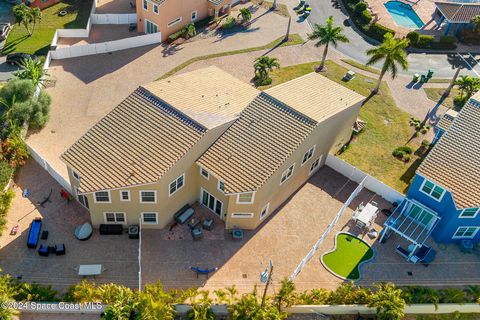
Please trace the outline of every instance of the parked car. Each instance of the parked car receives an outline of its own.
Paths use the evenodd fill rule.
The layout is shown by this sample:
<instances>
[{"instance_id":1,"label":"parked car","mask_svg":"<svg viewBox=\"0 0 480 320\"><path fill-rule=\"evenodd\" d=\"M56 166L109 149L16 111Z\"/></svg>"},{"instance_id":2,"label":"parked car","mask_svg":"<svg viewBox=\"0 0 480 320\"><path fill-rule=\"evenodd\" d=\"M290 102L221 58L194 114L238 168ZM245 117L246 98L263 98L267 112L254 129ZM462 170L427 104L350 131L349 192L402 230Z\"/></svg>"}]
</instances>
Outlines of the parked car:
<instances>
[{"instance_id":1,"label":"parked car","mask_svg":"<svg viewBox=\"0 0 480 320\"><path fill-rule=\"evenodd\" d=\"M6 63L9 64L13 65L17 64L18 66L22 60L30 58L35 61L39 58L35 55L24 53L13 53L8 55L7 54Z\"/></svg>"},{"instance_id":2,"label":"parked car","mask_svg":"<svg viewBox=\"0 0 480 320\"><path fill-rule=\"evenodd\" d=\"M10 23L3 23L1 24L0 25L0 41L1 41L5 40L8 34L11 29L11 27Z\"/></svg>"}]
</instances>

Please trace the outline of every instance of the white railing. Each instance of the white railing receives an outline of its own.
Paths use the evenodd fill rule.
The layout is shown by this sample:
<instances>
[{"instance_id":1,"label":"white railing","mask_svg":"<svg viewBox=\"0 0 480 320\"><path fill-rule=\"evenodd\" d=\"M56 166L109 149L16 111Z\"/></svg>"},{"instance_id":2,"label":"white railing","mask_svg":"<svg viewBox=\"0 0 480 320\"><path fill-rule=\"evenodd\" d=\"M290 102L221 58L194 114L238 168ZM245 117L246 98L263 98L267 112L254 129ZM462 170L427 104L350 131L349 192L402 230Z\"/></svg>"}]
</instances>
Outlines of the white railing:
<instances>
[{"instance_id":1,"label":"white railing","mask_svg":"<svg viewBox=\"0 0 480 320\"><path fill-rule=\"evenodd\" d=\"M137 21L137 16L135 13L131 14L101 14L93 13L90 17L92 21L92 24L125 24L136 23Z\"/></svg>"},{"instance_id":2,"label":"white railing","mask_svg":"<svg viewBox=\"0 0 480 320\"><path fill-rule=\"evenodd\" d=\"M105 42L81 45L77 45L59 48L54 51L51 51L51 59L62 59L82 56L99 54L117 51L132 48L153 44L161 42L161 33L152 33L154 34L149 34L123 39Z\"/></svg>"},{"instance_id":3,"label":"white railing","mask_svg":"<svg viewBox=\"0 0 480 320\"><path fill-rule=\"evenodd\" d=\"M386 200L390 202L395 202L400 203L406 196L395 190L384 183L360 170L344 161L339 158L329 154L326 160L326 165L330 167L334 170L340 173L351 180L359 183L366 178L364 186L366 188L380 196Z\"/></svg>"}]
</instances>

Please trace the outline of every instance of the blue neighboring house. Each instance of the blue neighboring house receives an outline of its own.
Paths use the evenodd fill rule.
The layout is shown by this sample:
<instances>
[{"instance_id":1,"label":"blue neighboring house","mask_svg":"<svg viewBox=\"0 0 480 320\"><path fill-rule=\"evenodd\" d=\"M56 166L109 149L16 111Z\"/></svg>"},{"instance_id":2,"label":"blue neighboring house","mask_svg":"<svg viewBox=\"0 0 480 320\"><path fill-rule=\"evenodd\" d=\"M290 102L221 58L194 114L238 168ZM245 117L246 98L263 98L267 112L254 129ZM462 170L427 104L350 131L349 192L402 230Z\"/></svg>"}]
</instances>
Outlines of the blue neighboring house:
<instances>
[{"instance_id":1,"label":"blue neighboring house","mask_svg":"<svg viewBox=\"0 0 480 320\"><path fill-rule=\"evenodd\" d=\"M457 36L463 29L471 29L475 27L471 22L472 18L480 14L480 0L457 0L455 1L449 1L435 2L436 7L433 18L436 22L438 27L444 27L444 34L447 35L452 33Z\"/></svg>"},{"instance_id":2,"label":"blue neighboring house","mask_svg":"<svg viewBox=\"0 0 480 320\"><path fill-rule=\"evenodd\" d=\"M390 235L394 233L400 236L409 243L408 249L398 244L397 251L411 262L422 262L426 253L433 252L426 242L431 235L437 243L457 243L463 240L470 240L474 243L480 243L480 91L467 102L458 114L452 113L446 114L439 123L435 145L417 170L416 174L404 200L399 205L385 223L380 242L386 241ZM430 262L435 253L431 253Z\"/></svg>"}]
</instances>

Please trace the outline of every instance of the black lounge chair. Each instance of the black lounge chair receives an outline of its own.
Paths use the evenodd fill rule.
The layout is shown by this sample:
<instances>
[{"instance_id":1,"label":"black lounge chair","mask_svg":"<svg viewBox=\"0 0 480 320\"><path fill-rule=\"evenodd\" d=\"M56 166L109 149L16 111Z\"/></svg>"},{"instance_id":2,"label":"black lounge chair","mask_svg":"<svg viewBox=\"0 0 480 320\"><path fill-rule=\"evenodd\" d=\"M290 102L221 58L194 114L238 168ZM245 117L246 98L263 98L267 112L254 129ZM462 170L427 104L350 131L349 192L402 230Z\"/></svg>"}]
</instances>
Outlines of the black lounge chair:
<instances>
[{"instance_id":1,"label":"black lounge chair","mask_svg":"<svg viewBox=\"0 0 480 320\"><path fill-rule=\"evenodd\" d=\"M47 257L49 255L50 251L49 247L43 244L42 244L38 250L38 254L41 256L43 256Z\"/></svg>"},{"instance_id":2,"label":"black lounge chair","mask_svg":"<svg viewBox=\"0 0 480 320\"><path fill-rule=\"evenodd\" d=\"M65 245L63 244L57 244L59 245L55 245L55 252L57 256L61 255L65 255L66 253Z\"/></svg>"}]
</instances>

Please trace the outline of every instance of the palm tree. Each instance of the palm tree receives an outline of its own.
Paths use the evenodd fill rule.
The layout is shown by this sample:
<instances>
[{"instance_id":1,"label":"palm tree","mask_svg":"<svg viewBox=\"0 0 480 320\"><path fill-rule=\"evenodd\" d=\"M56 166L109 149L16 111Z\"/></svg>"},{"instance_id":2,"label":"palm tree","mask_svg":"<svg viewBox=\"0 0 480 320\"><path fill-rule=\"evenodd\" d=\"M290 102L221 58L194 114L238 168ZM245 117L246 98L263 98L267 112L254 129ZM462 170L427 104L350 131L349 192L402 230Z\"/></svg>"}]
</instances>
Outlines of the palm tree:
<instances>
[{"instance_id":1,"label":"palm tree","mask_svg":"<svg viewBox=\"0 0 480 320\"><path fill-rule=\"evenodd\" d=\"M408 39L395 39L392 34L388 33L385 36L383 43L374 48L367 50L367 54L370 58L366 65L371 65L382 60L384 60L383 66L380 73L376 87L372 92L374 95L378 92L384 76L387 71L390 71L392 78L396 78L398 71L397 63L401 66L403 70L408 70L408 63L405 49L408 47L409 43Z\"/></svg>"},{"instance_id":2,"label":"palm tree","mask_svg":"<svg viewBox=\"0 0 480 320\"><path fill-rule=\"evenodd\" d=\"M193 23L189 23L191 24L186 25L183 30L183 37L186 39L188 39L196 35L197 33L195 25Z\"/></svg>"},{"instance_id":3,"label":"palm tree","mask_svg":"<svg viewBox=\"0 0 480 320\"><path fill-rule=\"evenodd\" d=\"M474 93L480 89L480 79L469 76L462 75L460 79L455 82L460 90L460 92L461 96L465 98L465 101L469 99Z\"/></svg>"},{"instance_id":4,"label":"palm tree","mask_svg":"<svg viewBox=\"0 0 480 320\"><path fill-rule=\"evenodd\" d=\"M271 58L267 56L261 56L255 60L254 66L255 72L255 77L257 80L257 85L263 85L270 84L272 80L269 76L269 72L273 71L274 68L280 68L280 66L279 62L277 58Z\"/></svg>"},{"instance_id":5,"label":"palm tree","mask_svg":"<svg viewBox=\"0 0 480 320\"><path fill-rule=\"evenodd\" d=\"M23 25L27 31L30 37L32 35L35 29L36 24L42 19L42 14L39 8L31 8L22 3L22 4L14 6L12 10L17 23ZM32 24L32 28L30 31L30 24Z\"/></svg>"},{"instance_id":6,"label":"palm tree","mask_svg":"<svg viewBox=\"0 0 480 320\"><path fill-rule=\"evenodd\" d=\"M33 8L31 8L30 15L31 21L33 24L32 30L32 34L33 34L35 30L36 24L40 22L42 18L42 14L40 9L37 7Z\"/></svg>"},{"instance_id":7,"label":"palm tree","mask_svg":"<svg viewBox=\"0 0 480 320\"><path fill-rule=\"evenodd\" d=\"M242 8L239 10L240 12L237 17L241 17L242 21L242 24L244 24L251 20L252 16L251 12L249 8Z\"/></svg>"},{"instance_id":8,"label":"palm tree","mask_svg":"<svg viewBox=\"0 0 480 320\"><path fill-rule=\"evenodd\" d=\"M445 97L449 95L452 89L456 83L456 81L462 68L463 67L459 65L456 69L456 70L453 77L452 78L448 87L444 92L443 94Z\"/></svg>"},{"instance_id":9,"label":"palm tree","mask_svg":"<svg viewBox=\"0 0 480 320\"><path fill-rule=\"evenodd\" d=\"M402 290L395 287L395 285L390 283L377 285L376 292L372 295L367 307L376 308L376 314L378 319L383 320L399 320L403 319L404 315L404 309L406 305L405 301L402 296Z\"/></svg>"},{"instance_id":10,"label":"palm tree","mask_svg":"<svg viewBox=\"0 0 480 320\"><path fill-rule=\"evenodd\" d=\"M13 74L20 79L31 79L35 87L39 83L43 85L44 77L49 76L43 66L42 62L39 60L34 60L30 58L22 60L20 64L21 69Z\"/></svg>"},{"instance_id":11,"label":"palm tree","mask_svg":"<svg viewBox=\"0 0 480 320\"><path fill-rule=\"evenodd\" d=\"M318 42L314 45L319 48L321 45L325 45L323 55L318 71L324 70L325 61L327 56L329 45L333 44L335 48L339 42L348 43L349 39L343 34L342 35L343 28L339 26L334 26L334 20L333 16L329 16L327 20L325 25L321 25L315 24L313 27L313 33L309 34L308 37L309 40L318 40Z\"/></svg>"},{"instance_id":12,"label":"palm tree","mask_svg":"<svg viewBox=\"0 0 480 320\"><path fill-rule=\"evenodd\" d=\"M281 287L274 300L275 300L278 309L280 312L283 305L287 307L293 305L293 301L295 297L294 290L295 292L295 285L292 281L287 278L286 278L281 281Z\"/></svg>"}]
</instances>

